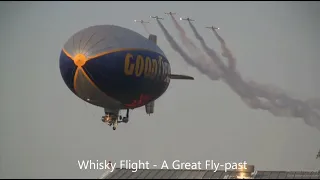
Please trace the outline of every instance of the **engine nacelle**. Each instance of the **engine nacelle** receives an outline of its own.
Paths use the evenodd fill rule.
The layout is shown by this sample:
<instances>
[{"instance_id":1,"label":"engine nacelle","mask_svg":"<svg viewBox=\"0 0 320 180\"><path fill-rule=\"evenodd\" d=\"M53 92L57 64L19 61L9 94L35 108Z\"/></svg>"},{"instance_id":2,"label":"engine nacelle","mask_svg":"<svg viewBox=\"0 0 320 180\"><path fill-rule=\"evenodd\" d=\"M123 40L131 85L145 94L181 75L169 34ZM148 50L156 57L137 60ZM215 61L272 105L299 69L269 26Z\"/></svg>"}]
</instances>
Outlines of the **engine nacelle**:
<instances>
[{"instance_id":1,"label":"engine nacelle","mask_svg":"<svg viewBox=\"0 0 320 180\"><path fill-rule=\"evenodd\" d=\"M156 102L152 101L151 102L145 105L145 109L147 114L149 115L153 113L154 113L154 109L155 103Z\"/></svg>"}]
</instances>

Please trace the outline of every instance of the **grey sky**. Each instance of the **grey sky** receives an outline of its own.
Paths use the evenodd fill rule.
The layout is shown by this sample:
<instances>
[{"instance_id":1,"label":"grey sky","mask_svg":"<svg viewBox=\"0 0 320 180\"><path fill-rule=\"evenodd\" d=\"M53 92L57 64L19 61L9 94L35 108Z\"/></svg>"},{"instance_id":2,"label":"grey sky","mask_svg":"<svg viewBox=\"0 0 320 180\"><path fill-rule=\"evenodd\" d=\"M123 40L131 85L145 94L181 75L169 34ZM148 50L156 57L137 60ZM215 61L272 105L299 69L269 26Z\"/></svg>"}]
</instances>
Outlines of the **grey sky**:
<instances>
[{"instance_id":1,"label":"grey sky","mask_svg":"<svg viewBox=\"0 0 320 180\"><path fill-rule=\"evenodd\" d=\"M129 28L147 36L141 24L134 24L133 19L141 19L148 20L150 15L158 15L165 18L164 25L179 43L181 42L170 18L163 14L167 11L177 12L179 16L189 16L196 19L195 25L209 46L220 52L220 46L213 34L203 27L214 25L221 27L220 33L237 59L237 67L244 78L274 85L286 90L295 97L305 99L320 96L319 68L320 44L319 28L320 6L318 2L90 2L0 2L0 78L1 82L0 105L0 178L95 178L101 175L104 171L92 170L79 170L77 160L108 160L117 161L122 159L147 160L157 163L178 159L188 161L212 159L220 163L245 160L260 170L311 170L320 168L320 163L316 161L315 156L320 146L318 130L305 124L301 119L287 118L277 118L267 112L249 109L227 85L220 81L213 82L193 68L187 65L179 55L172 50L155 21L148 25L149 31L158 36L158 44L167 55L172 67L172 72L195 76L196 81L172 81L168 91L155 103L155 114L149 117L143 108L131 111L130 123L120 125L116 132L99 120L104 113L102 108L86 104L69 90L61 78L59 67L59 56L62 46L72 34L91 25L104 24L114 24ZM187 23L180 22L191 39L200 47Z\"/></svg>"}]
</instances>

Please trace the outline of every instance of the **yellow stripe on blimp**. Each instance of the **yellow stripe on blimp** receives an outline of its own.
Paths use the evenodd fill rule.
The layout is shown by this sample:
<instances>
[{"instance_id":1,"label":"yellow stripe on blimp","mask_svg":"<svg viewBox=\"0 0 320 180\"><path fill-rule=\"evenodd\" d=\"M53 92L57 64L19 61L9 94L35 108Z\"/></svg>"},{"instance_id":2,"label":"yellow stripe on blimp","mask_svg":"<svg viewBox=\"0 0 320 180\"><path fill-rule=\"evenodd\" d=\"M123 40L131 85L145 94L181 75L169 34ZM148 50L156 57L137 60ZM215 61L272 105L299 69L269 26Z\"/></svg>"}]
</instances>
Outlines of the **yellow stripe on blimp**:
<instances>
[{"instance_id":1,"label":"yellow stripe on blimp","mask_svg":"<svg viewBox=\"0 0 320 180\"><path fill-rule=\"evenodd\" d=\"M72 60L74 61L77 66L77 68L75 74L73 78L74 79L73 84L75 92L77 92L77 86L76 82L78 77L79 71L81 71L85 77L89 82L91 84L96 88L99 88L96 85L90 78L87 74L82 67L88 60L83 54L79 54L74 57L73 57L64 49L62 49L63 51L66 55L68 57Z\"/></svg>"},{"instance_id":2,"label":"yellow stripe on blimp","mask_svg":"<svg viewBox=\"0 0 320 180\"><path fill-rule=\"evenodd\" d=\"M153 51L148 49L138 48L122 48L114 49L99 53L95 55L87 57L85 54L87 53L79 53L74 56L73 56L69 53L63 48L62 50L66 55L68 57L72 60L74 61L77 66L82 66L88 61L92 59L96 58L109 54L122 51L144 51L155 52Z\"/></svg>"},{"instance_id":3,"label":"yellow stripe on blimp","mask_svg":"<svg viewBox=\"0 0 320 180\"><path fill-rule=\"evenodd\" d=\"M75 92L77 93L77 83L76 83L80 70L82 73L92 86L93 86L98 89L99 89L96 85L90 78L87 74L82 67L77 67L74 77L74 81L73 83Z\"/></svg>"}]
</instances>

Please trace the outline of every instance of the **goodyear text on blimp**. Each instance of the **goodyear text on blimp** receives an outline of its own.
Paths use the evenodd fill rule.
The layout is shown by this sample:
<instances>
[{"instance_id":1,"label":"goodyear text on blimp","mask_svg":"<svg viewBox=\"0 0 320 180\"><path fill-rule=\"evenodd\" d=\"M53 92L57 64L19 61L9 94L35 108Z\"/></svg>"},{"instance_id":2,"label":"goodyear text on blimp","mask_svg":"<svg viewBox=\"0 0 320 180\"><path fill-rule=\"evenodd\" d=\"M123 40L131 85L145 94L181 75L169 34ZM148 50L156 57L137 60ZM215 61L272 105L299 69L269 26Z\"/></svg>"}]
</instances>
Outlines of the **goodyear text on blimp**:
<instances>
[{"instance_id":1,"label":"goodyear text on blimp","mask_svg":"<svg viewBox=\"0 0 320 180\"><path fill-rule=\"evenodd\" d=\"M131 169L133 173L134 172L137 172L138 169L149 169L149 164L151 164L147 161L143 161L139 160L138 162L133 162L130 160L120 160L120 169Z\"/></svg>"},{"instance_id":2,"label":"goodyear text on blimp","mask_svg":"<svg viewBox=\"0 0 320 180\"><path fill-rule=\"evenodd\" d=\"M129 76L141 77L142 76L149 79L155 79L160 81L169 82L169 76L167 76L171 73L169 63L163 61L163 57L159 55L157 59L156 58L152 58L148 56L139 55L135 56L130 53L127 53L125 57L124 74L128 76Z\"/></svg>"}]
</instances>

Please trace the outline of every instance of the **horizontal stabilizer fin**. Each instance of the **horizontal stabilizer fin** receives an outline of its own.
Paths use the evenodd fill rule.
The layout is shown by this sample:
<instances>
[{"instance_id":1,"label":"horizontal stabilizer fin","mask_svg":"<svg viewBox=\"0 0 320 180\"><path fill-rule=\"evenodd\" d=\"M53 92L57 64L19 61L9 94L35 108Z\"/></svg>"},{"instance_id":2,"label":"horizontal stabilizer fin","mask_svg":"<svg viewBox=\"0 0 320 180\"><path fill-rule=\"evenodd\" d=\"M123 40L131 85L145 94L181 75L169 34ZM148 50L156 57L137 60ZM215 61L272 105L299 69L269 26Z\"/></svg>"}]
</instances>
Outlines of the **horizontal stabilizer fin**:
<instances>
[{"instance_id":1,"label":"horizontal stabilizer fin","mask_svg":"<svg viewBox=\"0 0 320 180\"><path fill-rule=\"evenodd\" d=\"M152 34L150 34L148 39L156 44L157 44L157 36Z\"/></svg>"},{"instance_id":2,"label":"horizontal stabilizer fin","mask_svg":"<svg viewBox=\"0 0 320 180\"><path fill-rule=\"evenodd\" d=\"M189 80L194 80L194 78L190 76L184 75L170 74L169 77L170 79L174 79Z\"/></svg>"}]
</instances>

